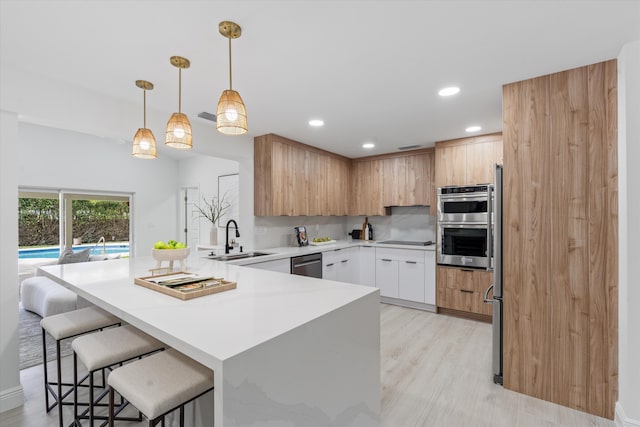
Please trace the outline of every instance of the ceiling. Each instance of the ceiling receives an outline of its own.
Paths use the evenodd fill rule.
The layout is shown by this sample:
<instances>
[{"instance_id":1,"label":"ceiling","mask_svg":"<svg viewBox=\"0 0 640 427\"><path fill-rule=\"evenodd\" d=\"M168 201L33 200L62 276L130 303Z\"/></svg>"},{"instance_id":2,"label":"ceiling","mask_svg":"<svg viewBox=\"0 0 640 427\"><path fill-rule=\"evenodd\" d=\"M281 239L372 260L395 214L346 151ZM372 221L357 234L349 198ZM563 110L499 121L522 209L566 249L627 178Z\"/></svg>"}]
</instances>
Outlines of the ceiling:
<instances>
[{"instance_id":1,"label":"ceiling","mask_svg":"<svg viewBox=\"0 0 640 427\"><path fill-rule=\"evenodd\" d=\"M242 37L233 41L233 86L244 98L249 118L249 137L274 133L351 157L393 152L403 145L433 146L433 142L467 136L466 126L483 126L477 134L501 131L501 85L617 57L623 44L640 38L640 1L542 1L347 1L1 1L1 64L73 85L142 106L140 90L133 85L136 79L150 80L156 85L147 102L168 115L177 109L177 70L168 63L173 54L190 58L191 68L182 72L182 109L194 122L201 111L214 113L217 100L229 83L227 40L218 33L218 22L232 19L242 27ZM438 97L438 89L452 85L461 87L460 94L447 98ZM316 117L326 122L322 128L311 128L307 122ZM113 129L130 140L134 129ZM360 145L372 141L377 147L366 152ZM194 151L203 142L195 140Z\"/></svg>"}]
</instances>

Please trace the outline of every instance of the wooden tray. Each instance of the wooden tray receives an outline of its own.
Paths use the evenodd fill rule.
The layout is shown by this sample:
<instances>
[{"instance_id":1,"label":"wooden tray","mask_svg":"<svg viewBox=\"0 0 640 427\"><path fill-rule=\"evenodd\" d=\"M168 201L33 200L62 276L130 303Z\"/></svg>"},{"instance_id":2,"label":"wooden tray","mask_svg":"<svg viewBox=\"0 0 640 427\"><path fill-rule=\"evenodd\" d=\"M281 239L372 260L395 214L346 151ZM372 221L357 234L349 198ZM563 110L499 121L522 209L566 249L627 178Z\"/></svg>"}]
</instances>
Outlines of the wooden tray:
<instances>
[{"instance_id":1,"label":"wooden tray","mask_svg":"<svg viewBox=\"0 0 640 427\"><path fill-rule=\"evenodd\" d=\"M214 278L202 276L202 280L187 284L181 285L185 287L183 290L178 287L170 287L152 282L150 279L156 280L160 278L182 274L195 274L184 272L173 272L171 273L134 278L134 284L139 285L182 300L187 300L221 292L237 288L236 282L227 281L222 278ZM190 286L190 290L185 288Z\"/></svg>"}]
</instances>

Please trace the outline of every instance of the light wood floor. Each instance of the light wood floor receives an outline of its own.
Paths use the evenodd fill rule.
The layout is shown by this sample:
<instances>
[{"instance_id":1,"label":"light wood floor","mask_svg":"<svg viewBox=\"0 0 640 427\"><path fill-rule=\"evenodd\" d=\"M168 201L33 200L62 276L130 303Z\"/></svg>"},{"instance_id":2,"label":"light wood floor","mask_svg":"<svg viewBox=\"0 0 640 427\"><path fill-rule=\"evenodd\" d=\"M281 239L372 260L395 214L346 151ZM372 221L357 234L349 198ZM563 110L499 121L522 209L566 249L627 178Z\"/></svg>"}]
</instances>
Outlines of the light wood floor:
<instances>
[{"instance_id":1,"label":"light wood floor","mask_svg":"<svg viewBox=\"0 0 640 427\"><path fill-rule=\"evenodd\" d=\"M430 426L517 427L616 427L614 422L506 390L491 382L491 325L484 323L394 306L381 304L381 342L382 426L389 427ZM42 365L21 371L21 379L25 395L25 403L22 407L0 414L0 426L5 427L57 427L57 409L45 415L42 385ZM71 419L71 407L65 407L65 422ZM67 357L64 362L70 367L63 372L71 372L71 358ZM144 424L134 423L121 423L117 425L139 426Z\"/></svg>"}]
</instances>

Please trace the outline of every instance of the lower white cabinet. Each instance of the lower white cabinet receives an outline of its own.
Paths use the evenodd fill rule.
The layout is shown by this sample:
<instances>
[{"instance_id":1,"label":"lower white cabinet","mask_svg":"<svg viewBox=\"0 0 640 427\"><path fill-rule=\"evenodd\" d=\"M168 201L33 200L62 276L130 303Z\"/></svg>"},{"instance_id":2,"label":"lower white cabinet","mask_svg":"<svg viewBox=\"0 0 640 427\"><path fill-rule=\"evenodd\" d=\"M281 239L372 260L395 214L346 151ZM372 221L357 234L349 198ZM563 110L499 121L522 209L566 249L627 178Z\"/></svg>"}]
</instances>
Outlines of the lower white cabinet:
<instances>
[{"instance_id":1,"label":"lower white cabinet","mask_svg":"<svg viewBox=\"0 0 640 427\"><path fill-rule=\"evenodd\" d=\"M418 302L425 302L425 267L424 262L419 262L412 260L407 260L403 261L398 261L399 265L398 271L399 283L398 298Z\"/></svg>"},{"instance_id":2,"label":"lower white cabinet","mask_svg":"<svg viewBox=\"0 0 640 427\"><path fill-rule=\"evenodd\" d=\"M398 261L390 258L376 258L376 285L380 290L380 296L387 297L398 298L399 292Z\"/></svg>"},{"instance_id":3,"label":"lower white cabinet","mask_svg":"<svg viewBox=\"0 0 640 427\"><path fill-rule=\"evenodd\" d=\"M332 280L349 283L358 283L359 279L359 247L350 247L352 248L337 249L323 252L323 279Z\"/></svg>"},{"instance_id":4,"label":"lower white cabinet","mask_svg":"<svg viewBox=\"0 0 640 427\"><path fill-rule=\"evenodd\" d=\"M380 291L381 296L419 303L435 305L435 251L428 251L393 248L379 248L375 249L375 282Z\"/></svg>"},{"instance_id":5,"label":"lower white cabinet","mask_svg":"<svg viewBox=\"0 0 640 427\"><path fill-rule=\"evenodd\" d=\"M368 246L360 246L359 257L359 279L358 283L362 285L374 287L376 286L376 248L372 246Z\"/></svg>"},{"instance_id":6,"label":"lower white cabinet","mask_svg":"<svg viewBox=\"0 0 640 427\"><path fill-rule=\"evenodd\" d=\"M290 262L290 258L286 258L277 260L265 261L246 265L244 266L248 267L272 271L290 274L291 272Z\"/></svg>"},{"instance_id":7,"label":"lower white cabinet","mask_svg":"<svg viewBox=\"0 0 640 427\"><path fill-rule=\"evenodd\" d=\"M436 270L435 251L425 251L425 298L424 302L427 304L436 305Z\"/></svg>"}]
</instances>

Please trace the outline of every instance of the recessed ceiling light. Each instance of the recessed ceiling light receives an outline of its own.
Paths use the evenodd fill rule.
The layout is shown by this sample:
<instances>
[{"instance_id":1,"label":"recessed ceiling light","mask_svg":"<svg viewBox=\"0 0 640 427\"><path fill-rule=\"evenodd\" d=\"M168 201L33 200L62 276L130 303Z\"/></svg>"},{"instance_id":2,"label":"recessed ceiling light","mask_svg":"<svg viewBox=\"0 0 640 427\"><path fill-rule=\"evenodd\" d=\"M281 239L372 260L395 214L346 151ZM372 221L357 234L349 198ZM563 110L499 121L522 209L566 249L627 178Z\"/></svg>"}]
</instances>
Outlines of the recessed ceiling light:
<instances>
[{"instance_id":1,"label":"recessed ceiling light","mask_svg":"<svg viewBox=\"0 0 640 427\"><path fill-rule=\"evenodd\" d=\"M456 94L460 91L460 87L451 86L453 87L447 87L442 89L437 93L441 96L444 97L451 96Z\"/></svg>"},{"instance_id":2,"label":"recessed ceiling light","mask_svg":"<svg viewBox=\"0 0 640 427\"><path fill-rule=\"evenodd\" d=\"M365 143L361 146L366 149L371 149L375 147L375 144L370 142L369 143Z\"/></svg>"},{"instance_id":3,"label":"recessed ceiling light","mask_svg":"<svg viewBox=\"0 0 640 427\"><path fill-rule=\"evenodd\" d=\"M482 129L481 126L470 126L465 129L466 132L474 132L478 131Z\"/></svg>"},{"instance_id":4,"label":"recessed ceiling light","mask_svg":"<svg viewBox=\"0 0 640 427\"><path fill-rule=\"evenodd\" d=\"M313 119L308 122L310 126L318 127L324 125L324 121L319 119Z\"/></svg>"}]
</instances>

